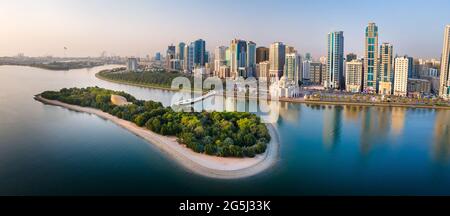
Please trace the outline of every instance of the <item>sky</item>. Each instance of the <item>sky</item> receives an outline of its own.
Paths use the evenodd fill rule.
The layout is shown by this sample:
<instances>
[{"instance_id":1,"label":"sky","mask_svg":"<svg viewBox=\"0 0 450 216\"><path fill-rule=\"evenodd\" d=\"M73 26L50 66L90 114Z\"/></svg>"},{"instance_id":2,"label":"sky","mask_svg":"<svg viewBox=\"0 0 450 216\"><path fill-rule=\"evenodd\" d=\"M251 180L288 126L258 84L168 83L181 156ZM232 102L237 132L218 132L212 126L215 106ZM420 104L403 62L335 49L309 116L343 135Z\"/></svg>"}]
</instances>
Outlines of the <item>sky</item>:
<instances>
[{"instance_id":1,"label":"sky","mask_svg":"<svg viewBox=\"0 0 450 216\"><path fill-rule=\"evenodd\" d=\"M326 54L326 43L327 33L331 31L344 31L345 43L345 53L353 52L362 55L364 51L364 32L366 24L373 21L378 25L380 34L379 41L393 43L395 54L427 58L439 58L442 51L444 25L450 24L450 0L444 0L270 0L84 0L0 0L0 56L11 56L23 53L28 56L42 56L46 55L61 56L99 56L104 50L110 55L133 56L152 56L157 52L165 53L167 46L181 42L190 42L200 38L206 40L208 50L213 51L215 46L228 45L233 38L255 41L258 46L267 46L274 41L281 41L296 48L301 54L309 52L316 58ZM65 53L64 47L68 48Z\"/></svg>"}]
</instances>

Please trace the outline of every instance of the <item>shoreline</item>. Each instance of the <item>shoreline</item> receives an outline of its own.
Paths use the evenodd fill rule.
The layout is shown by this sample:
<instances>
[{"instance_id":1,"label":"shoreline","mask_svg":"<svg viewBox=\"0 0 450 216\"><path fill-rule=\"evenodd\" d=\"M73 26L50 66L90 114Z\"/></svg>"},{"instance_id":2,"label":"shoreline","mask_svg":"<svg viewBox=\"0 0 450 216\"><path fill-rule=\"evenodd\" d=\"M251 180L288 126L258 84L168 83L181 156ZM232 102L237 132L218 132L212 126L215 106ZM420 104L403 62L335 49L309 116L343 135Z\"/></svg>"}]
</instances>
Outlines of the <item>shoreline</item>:
<instances>
[{"instance_id":1,"label":"shoreline","mask_svg":"<svg viewBox=\"0 0 450 216\"><path fill-rule=\"evenodd\" d=\"M59 101L42 98L39 94L33 98L47 105L59 106L74 111L91 114L112 122L117 125L127 130L133 134L147 141L151 145L159 150L179 165L191 172L205 177L221 179L236 179L245 178L257 175L270 168L277 162L279 153L279 137L275 127L270 124L266 124L272 139L267 146L266 152L253 158L226 158L197 153L186 147L178 143L176 137L169 137L160 135L144 128L138 126L133 123L109 114L97 109L67 104Z\"/></svg>"},{"instance_id":2,"label":"shoreline","mask_svg":"<svg viewBox=\"0 0 450 216\"><path fill-rule=\"evenodd\" d=\"M386 103L375 103L353 102L345 102L323 101L307 101L303 99L293 98L279 98L279 102L286 102L302 104L317 105L340 105L347 106L345 105L356 106L362 106L371 107L375 106L382 107L397 107L410 108L433 109L439 109L450 110L450 106L443 106L421 105L402 104ZM174 90L170 88L154 86L146 84L138 84L130 82L124 81L111 80L101 76L96 73L95 76L99 79L104 81L116 83L118 84L129 85L146 88L163 90L175 92L179 92L181 90Z\"/></svg>"},{"instance_id":3,"label":"shoreline","mask_svg":"<svg viewBox=\"0 0 450 216\"><path fill-rule=\"evenodd\" d=\"M404 104L386 103L375 103L353 102L345 102L323 101L307 101L302 99L290 98L280 98L279 101L282 102L287 102L304 104L313 105L331 105L352 106L357 106L374 107L372 106L381 107L398 107L409 108L430 109L437 109L450 110L450 106L443 106L421 105Z\"/></svg>"}]
</instances>

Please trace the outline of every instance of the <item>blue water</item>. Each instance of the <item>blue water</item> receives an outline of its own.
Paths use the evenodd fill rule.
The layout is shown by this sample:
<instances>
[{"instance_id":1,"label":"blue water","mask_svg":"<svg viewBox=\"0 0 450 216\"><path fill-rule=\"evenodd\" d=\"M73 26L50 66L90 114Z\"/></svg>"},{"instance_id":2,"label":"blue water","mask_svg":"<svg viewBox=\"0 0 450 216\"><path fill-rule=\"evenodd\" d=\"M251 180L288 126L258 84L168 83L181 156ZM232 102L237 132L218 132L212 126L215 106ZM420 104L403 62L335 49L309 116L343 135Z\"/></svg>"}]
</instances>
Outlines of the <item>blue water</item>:
<instances>
[{"instance_id":1,"label":"blue water","mask_svg":"<svg viewBox=\"0 0 450 216\"><path fill-rule=\"evenodd\" d=\"M49 89L55 90L65 87L75 87L98 86L127 92L140 98L160 101L166 105L170 104L171 92L110 83L96 79L94 75L97 71L115 66L66 71L51 71L27 67L0 66L0 195L437 195L450 195L450 111L443 110L340 106L312 106L288 103L281 103L281 117L276 125L281 139L280 158L276 165L265 173L250 178L237 180L219 180L202 177L184 170L151 145L112 123L92 115L70 111L59 107L47 106L33 100L33 95Z\"/></svg>"}]
</instances>

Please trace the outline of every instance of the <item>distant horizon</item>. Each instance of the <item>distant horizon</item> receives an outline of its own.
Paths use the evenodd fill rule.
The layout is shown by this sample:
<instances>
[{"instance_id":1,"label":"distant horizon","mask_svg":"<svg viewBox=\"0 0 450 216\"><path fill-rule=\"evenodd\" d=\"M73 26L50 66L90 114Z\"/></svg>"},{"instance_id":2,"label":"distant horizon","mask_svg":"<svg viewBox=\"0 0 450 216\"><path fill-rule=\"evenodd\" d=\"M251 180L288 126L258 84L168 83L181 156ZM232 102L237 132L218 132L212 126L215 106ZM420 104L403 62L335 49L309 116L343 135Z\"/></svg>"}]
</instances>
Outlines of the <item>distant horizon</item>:
<instances>
[{"instance_id":1,"label":"distant horizon","mask_svg":"<svg viewBox=\"0 0 450 216\"><path fill-rule=\"evenodd\" d=\"M253 41L259 46L269 47L270 43L280 41L297 49L300 54L310 53L315 59L326 55L326 36L329 31L343 31L345 39L345 54L354 53L361 57L364 51L364 29L370 21L378 25L380 33L379 45L386 41L394 44L394 55L407 55L415 58L440 59L442 48L444 28L450 23L449 1L435 0L408 0L408 4L398 1L381 0L374 4L365 1L356 5L350 0L343 0L337 5L335 1L325 0L312 2L288 0L281 1L253 0L238 2L240 6L236 8L236 2L207 1L201 0L182 1L142 0L121 1L93 0L88 3L70 0L43 0L38 2L29 0L20 0L12 2L0 1L0 57L13 57L21 53L30 57L41 57L45 56L78 58L89 57L99 57L104 50L108 56L134 56L139 57L154 56L157 51L164 55L168 45L183 42L188 43L200 38L206 40L207 50L211 52L218 46L228 46L233 38Z\"/></svg>"}]
</instances>

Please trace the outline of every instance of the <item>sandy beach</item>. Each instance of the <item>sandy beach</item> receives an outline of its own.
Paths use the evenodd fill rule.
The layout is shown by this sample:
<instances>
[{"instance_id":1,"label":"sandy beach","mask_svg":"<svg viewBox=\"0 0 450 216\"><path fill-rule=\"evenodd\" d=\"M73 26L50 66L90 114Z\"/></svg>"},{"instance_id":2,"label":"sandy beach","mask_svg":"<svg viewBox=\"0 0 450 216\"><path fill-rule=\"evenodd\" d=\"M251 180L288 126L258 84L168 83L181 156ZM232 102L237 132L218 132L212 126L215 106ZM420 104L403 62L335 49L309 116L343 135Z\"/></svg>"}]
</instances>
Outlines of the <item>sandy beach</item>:
<instances>
[{"instance_id":1,"label":"sandy beach","mask_svg":"<svg viewBox=\"0 0 450 216\"><path fill-rule=\"evenodd\" d=\"M264 154L258 155L254 158L225 158L197 153L177 142L176 137L169 137L160 135L144 128L138 126L133 123L114 116L97 109L72 105L53 100L49 100L37 95L35 99L45 104L63 107L75 111L87 113L95 115L112 122L126 129L132 133L146 140L150 144L156 147L172 159L189 171L206 177L224 179L236 179L249 177L260 173L270 168L277 162L279 153L279 137L275 127L269 124L267 125L270 134L272 138Z\"/></svg>"}]
</instances>

